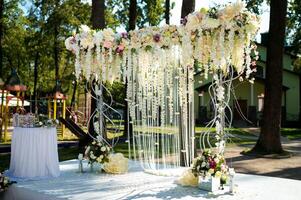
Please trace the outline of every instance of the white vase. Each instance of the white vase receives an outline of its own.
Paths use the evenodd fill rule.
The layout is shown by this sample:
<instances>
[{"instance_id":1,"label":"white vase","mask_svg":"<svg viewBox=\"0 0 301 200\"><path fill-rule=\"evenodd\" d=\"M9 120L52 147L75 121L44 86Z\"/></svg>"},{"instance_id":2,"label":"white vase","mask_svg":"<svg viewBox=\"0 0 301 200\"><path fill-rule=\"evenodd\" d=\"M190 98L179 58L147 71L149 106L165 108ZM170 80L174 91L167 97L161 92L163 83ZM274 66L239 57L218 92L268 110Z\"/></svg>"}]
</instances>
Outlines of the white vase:
<instances>
[{"instance_id":1,"label":"white vase","mask_svg":"<svg viewBox=\"0 0 301 200\"><path fill-rule=\"evenodd\" d=\"M200 177L199 182L199 187L200 189L212 192L219 190L220 184L220 178L212 177L210 177L206 178L208 177L203 178L205 177Z\"/></svg>"}]
</instances>

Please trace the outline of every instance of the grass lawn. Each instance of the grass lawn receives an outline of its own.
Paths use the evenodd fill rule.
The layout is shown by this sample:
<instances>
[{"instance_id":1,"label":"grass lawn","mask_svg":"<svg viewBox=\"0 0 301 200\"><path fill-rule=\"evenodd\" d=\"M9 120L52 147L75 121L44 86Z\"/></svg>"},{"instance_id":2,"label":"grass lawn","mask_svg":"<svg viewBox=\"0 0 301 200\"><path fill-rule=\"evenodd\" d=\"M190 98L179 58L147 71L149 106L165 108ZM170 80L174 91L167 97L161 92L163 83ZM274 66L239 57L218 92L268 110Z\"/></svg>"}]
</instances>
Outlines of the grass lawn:
<instances>
[{"instance_id":1,"label":"grass lawn","mask_svg":"<svg viewBox=\"0 0 301 200\"><path fill-rule=\"evenodd\" d=\"M255 144L256 140L256 136L245 131L239 128L231 128L226 130L230 132L228 133L234 134L234 137L230 137L227 142L228 147L229 146L242 145L246 145L250 144L251 145ZM78 148L76 147L72 147L68 148L59 148L59 160L62 161L73 159L76 159L79 153L80 153ZM301 137L301 129L291 128L282 128L281 131L282 136L284 136L291 140L296 139L300 139ZM4 171L4 170L8 169L10 160L10 154L0 154L0 172ZM128 156L128 144L126 143L119 143L114 149L115 152L119 152L124 154L127 158ZM205 131L205 127L196 127L196 132L198 132L195 137L199 138L200 134L200 132ZM250 137L235 137L237 136L252 136ZM209 130L214 133L214 128L213 128ZM169 132L168 128L163 132Z\"/></svg>"},{"instance_id":2,"label":"grass lawn","mask_svg":"<svg viewBox=\"0 0 301 200\"><path fill-rule=\"evenodd\" d=\"M286 137L291 140L297 139L301 139L301 129L293 128L282 128L281 131L281 135Z\"/></svg>"}]
</instances>

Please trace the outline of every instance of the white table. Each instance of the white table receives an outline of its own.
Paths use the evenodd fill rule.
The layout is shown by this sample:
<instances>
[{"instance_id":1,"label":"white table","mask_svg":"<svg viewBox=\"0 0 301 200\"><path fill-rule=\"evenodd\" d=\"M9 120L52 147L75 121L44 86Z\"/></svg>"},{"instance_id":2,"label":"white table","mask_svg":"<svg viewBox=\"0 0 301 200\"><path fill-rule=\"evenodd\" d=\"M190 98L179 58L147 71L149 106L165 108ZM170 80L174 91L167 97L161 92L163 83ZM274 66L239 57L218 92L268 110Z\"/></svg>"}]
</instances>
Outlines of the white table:
<instances>
[{"instance_id":1,"label":"white table","mask_svg":"<svg viewBox=\"0 0 301 200\"><path fill-rule=\"evenodd\" d=\"M57 142L57 137L56 128L54 127L49 128L45 127L39 128L29 128L15 127L13 132L11 148L11 156L9 174L14 177L21 178L38 178L57 177L60 175L58 155Z\"/></svg>"}]
</instances>

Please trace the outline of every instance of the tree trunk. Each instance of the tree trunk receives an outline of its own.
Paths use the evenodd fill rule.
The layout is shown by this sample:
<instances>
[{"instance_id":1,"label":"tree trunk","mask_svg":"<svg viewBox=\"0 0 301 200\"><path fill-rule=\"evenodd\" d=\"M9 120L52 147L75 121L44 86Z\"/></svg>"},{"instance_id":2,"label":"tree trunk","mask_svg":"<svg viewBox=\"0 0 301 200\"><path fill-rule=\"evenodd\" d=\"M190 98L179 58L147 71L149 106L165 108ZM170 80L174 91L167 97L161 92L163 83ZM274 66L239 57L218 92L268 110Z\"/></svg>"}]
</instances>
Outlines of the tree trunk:
<instances>
[{"instance_id":1,"label":"tree trunk","mask_svg":"<svg viewBox=\"0 0 301 200\"><path fill-rule=\"evenodd\" d=\"M59 48L58 37L59 33L58 26L58 22L55 22L54 27L54 56L55 72L55 85L56 83L55 87L56 89L58 88L59 78ZM56 13L59 6L59 0L56 0L55 9L55 11Z\"/></svg>"},{"instance_id":2,"label":"tree trunk","mask_svg":"<svg viewBox=\"0 0 301 200\"><path fill-rule=\"evenodd\" d=\"M129 30L135 30L136 26L137 16L137 0L130 0L129 11Z\"/></svg>"},{"instance_id":3,"label":"tree trunk","mask_svg":"<svg viewBox=\"0 0 301 200\"><path fill-rule=\"evenodd\" d=\"M165 20L166 24L170 24L170 0L165 0Z\"/></svg>"},{"instance_id":4,"label":"tree trunk","mask_svg":"<svg viewBox=\"0 0 301 200\"><path fill-rule=\"evenodd\" d=\"M92 16L91 14L92 28L95 29L104 29L105 27L105 0L92 0ZM93 117L92 114L97 108L97 100L93 98L91 98L91 110L90 117ZM95 124L91 123L87 126L89 126L89 133L93 135L96 135L96 133L94 129L94 125ZM101 114L99 117L100 124L99 124L101 129L104 131L104 124L105 120ZM95 88L96 84L97 84L95 80L93 80L92 83L92 87ZM91 96L93 96L95 97L96 95L93 90L92 88L91 91ZM99 102L103 102L103 95L101 95L99 101ZM104 132L103 134L105 138L106 137L106 133ZM102 86L101 85L99 89L102 90ZM101 108L104 105L100 105ZM93 120L90 121L93 122Z\"/></svg>"},{"instance_id":5,"label":"tree trunk","mask_svg":"<svg viewBox=\"0 0 301 200\"><path fill-rule=\"evenodd\" d=\"M3 78L2 69L3 71L3 51L2 46L3 30L3 20L4 4L4 0L0 0L0 77Z\"/></svg>"},{"instance_id":6,"label":"tree trunk","mask_svg":"<svg viewBox=\"0 0 301 200\"><path fill-rule=\"evenodd\" d=\"M92 0L92 16L91 14L92 28L95 29L101 29L105 28L105 0Z\"/></svg>"},{"instance_id":7,"label":"tree trunk","mask_svg":"<svg viewBox=\"0 0 301 200\"><path fill-rule=\"evenodd\" d=\"M189 13L194 12L195 6L195 0L184 0L182 1L181 18L182 18L186 17ZM185 166L185 164L184 153L182 151L184 148L183 140L182 135L183 128L181 124L182 123L180 123L179 130L179 137L180 153L180 164L181 166ZM183 118L183 114L181 111L180 113L180 121L181 122ZM190 106L188 103L188 108L190 108ZM193 118L192 120L194 120ZM187 128L186 126L185 128Z\"/></svg>"},{"instance_id":8,"label":"tree trunk","mask_svg":"<svg viewBox=\"0 0 301 200\"><path fill-rule=\"evenodd\" d=\"M264 104L263 119L263 124L261 128L261 132L257 143L253 149L253 151L261 153L269 154L274 153L279 153L283 152L280 135L281 119L282 90L282 81L283 59L285 32L286 22L287 0L271 0L270 7L270 19L267 52L266 77L265 90Z\"/></svg>"},{"instance_id":9,"label":"tree trunk","mask_svg":"<svg viewBox=\"0 0 301 200\"><path fill-rule=\"evenodd\" d=\"M182 0L181 18L183 19L184 18L190 13L194 12L195 8L195 0Z\"/></svg>"},{"instance_id":10,"label":"tree trunk","mask_svg":"<svg viewBox=\"0 0 301 200\"><path fill-rule=\"evenodd\" d=\"M33 105L34 109L34 113L37 114L38 114L38 109L37 94L37 88L38 72L38 66L39 54L37 51L36 53L34 65L34 99L33 97L34 103Z\"/></svg>"}]
</instances>

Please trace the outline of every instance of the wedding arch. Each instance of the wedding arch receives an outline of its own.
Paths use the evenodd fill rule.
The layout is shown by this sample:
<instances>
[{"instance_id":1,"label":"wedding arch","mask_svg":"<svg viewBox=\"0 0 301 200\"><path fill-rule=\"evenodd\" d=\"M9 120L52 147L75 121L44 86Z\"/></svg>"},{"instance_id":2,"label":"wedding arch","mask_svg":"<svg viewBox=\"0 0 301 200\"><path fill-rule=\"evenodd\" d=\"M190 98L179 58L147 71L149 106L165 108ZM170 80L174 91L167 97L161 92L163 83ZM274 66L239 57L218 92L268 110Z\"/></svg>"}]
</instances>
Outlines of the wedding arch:
<instances>
[{"instance_id":1,"label":"wedding arch","mask_svg":"<svg viewBox=\"0 0 301 200\"><path fill-rule=\"evenodd\" d=\"M224 152L226 136L225 126L231 126L232 114L225 115L225 110L231 108L228 104L232 87L232 81L237 78L253 81L250 76L253 71L252 63L257 56L256 46L251 44L259 28L259 20L257 16L246 10L244 4L239 1L220 8L203 9L188 15L180 26L171 25L159 27L148 27L126 33L114 33L110 28L96 31L89 29L86 25L82 26L80 32L66 39L66 48L75 54L75 73L78 80L81 76L88 80L95 80L100 83L107 81L122 81L127 84L126 98L129 108L130 122L133 126L133 134L129 141L131 152L134 157L140 160L145 170L153 170L157 173L165 169L178 168L183 161L186 166L190 165L195 153L195 140L203 147L216 147L220 154ZM194 73L198 71L202 79L213 79L209 91L215 115L207 125L208 129L215 126L214 141L210 135L211 131L206 131L197 141L194 132ZM97 90L95 94L102 95Z\"/></svg>"}]
</instances>

